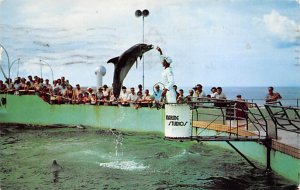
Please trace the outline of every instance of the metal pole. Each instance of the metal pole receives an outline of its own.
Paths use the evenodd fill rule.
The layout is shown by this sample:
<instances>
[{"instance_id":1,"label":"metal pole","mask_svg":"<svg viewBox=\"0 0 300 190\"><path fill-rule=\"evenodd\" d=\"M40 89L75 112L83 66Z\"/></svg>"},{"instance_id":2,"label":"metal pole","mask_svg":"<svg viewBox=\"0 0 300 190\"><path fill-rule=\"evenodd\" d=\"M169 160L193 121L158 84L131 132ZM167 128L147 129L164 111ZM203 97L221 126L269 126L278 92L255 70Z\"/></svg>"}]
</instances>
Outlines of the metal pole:
<instances>
[{"instance_id":1,"label":"metal pole","mask_svg":"<svg viewBox=\"0 0 300 190\"><path fill-rule=\"evenodd\" d=\"M9 74L10 72L12 67L16 62L17 60L18 62L18 66L19 64L20 58L19 58L15 60L10 64L9 70ZM17 72L17 76L18 78L18 74ZM19 70L19 65L18 68Z\"/></svg>"},{"instance_id":2,"label":"metal pole","mask_svg":"<svg viewBox=\"0 0 300 190\"><path fill-rule=\"evenodd\" d=\"M4 50L7 56L8 62L8 70L10 66L10 62L8 53L4 46L1 44L0 45ZM9 75L8 76L9 80L8 81L8 85L10 85L10 73L8 73ZM4 77L6 78L4 71L3 73ZM1 69L3 72L2 68L1 66Z\"/></svg>"},{"instance_id":3,"label":"metal pole","mask_svg":"<svg viewBox=\"0 0 300 190\"><path fill-rule=\"evenodd\" d=\"M52 75L52 80L53 82L54 78L52 67L51 68L50 64L43 60L40 60L40 62L42 62L46 63L49 67L51 71Z\"/></svg>"},{"instance_id":4,"label":"metal pole","mask_svg":"<svg viewBox=\"0 0 300 190\"><path fill-rule=\"evenodd\" d=\"M40 78L42 78L42 64L40 64L40 70L41 74L40 72Z\"/></svg>"},{"instance_id":5,"label":"metal pole","mask_svg":"<svg viewBox=\"0 0 300 190\"><path fill-rule=\"evenodd\" d=\"M19 77L19 70L20 58L18 60L18 66L17 73L17 77Z\"/></svg>"},{"instance_id":6,"label":"metal pole","mask_svg":"<svg viewBox=\"0 0 300 190\"><path fill-rule=\"evenodd\" d=\"M143 77L142 75L143 83L143 90L145 88L144 85L144 55L143 57ZM143 18L143 44L145 40L144 39L144 15Z\"/></svg>"}]
</instances>

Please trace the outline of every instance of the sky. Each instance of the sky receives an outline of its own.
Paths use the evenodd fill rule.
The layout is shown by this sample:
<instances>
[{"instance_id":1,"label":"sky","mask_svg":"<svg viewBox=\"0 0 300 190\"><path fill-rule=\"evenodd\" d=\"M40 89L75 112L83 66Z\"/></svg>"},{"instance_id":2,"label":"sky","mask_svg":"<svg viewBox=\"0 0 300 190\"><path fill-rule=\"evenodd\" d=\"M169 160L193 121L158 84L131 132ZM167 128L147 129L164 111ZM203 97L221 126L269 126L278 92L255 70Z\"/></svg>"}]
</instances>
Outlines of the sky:
<instances>
[{"instance_id":1,"label":"sky","mask_svg":"<svg viewBox=\"0 0 300 190\"><path fill-rule=\"evenodd\" d=\"M106 73L102 82L111 86L113 78L114 64L106 64L109 59L120 55L132 46L143 42L143 18L135 16L134 11L147 9L151 12L144 20L144 39L145 43L160 47L165 55L171 57L173 61L171 65L175 76L175 82L179 87L193 86L199 83L206 86L300 86L300 0L153 0L149 1L143 0L49 0L0 0L0 44L7 50L11 64L11 75L13 79L18 75L24 77L31 75L36 75L51 79L50 64L55 78L65 77L74 85L78 83L84 86L96 86L95 68L101 66L106 67ZM152 50L144 54L145 87L151 87L161 80L162 67L158 51ZM142 84L143 63L140 59L137 65L132 66L123 84L129 87ZM7 76L8 71L7 56L3 54L1 64ZM3 81L4 77L0 72L0 79Z\"/></svg>"}]
</instances>

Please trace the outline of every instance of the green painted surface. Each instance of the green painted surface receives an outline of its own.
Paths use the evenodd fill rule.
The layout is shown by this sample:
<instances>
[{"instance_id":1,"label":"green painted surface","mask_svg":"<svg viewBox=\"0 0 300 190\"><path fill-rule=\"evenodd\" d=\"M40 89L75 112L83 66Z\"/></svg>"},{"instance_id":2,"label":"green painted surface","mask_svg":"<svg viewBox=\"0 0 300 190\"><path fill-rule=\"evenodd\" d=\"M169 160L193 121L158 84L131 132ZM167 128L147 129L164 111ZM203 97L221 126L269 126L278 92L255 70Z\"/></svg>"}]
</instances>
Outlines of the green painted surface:
<instances>
[{"instance_id":1,"label":"green painted surface","mask_svg":"<svg viewBox=\"0 0 300 190\"><path fill-rule=\"evenodd\" d=\"M81 125L102 128L112 128L136 131L142 131L163 132L164 130L162 123L164 118L164 111L153 108L147 108L135 109L131 107L106 106L84 105L71 105L67 104L59 105L51 105L45 102L36 96L19 96L7 95L7 103L4 109L2 106L0 113L0 119L1 123L14 123L38 125Z\"/></svg>"},{"instance_id":2,"label":"green painted surface","mask_svg":"<svg viewBox=\"0 0 300 190\"><path fill-rule=\"evenodd\" d=\"M124 130L143 132L155 132L164 133L164 110L162 109L158 110L154 108L147 108L135 109L131 107L104 106L84 105L51 105L44 102L36 96L21 96L7 95L7 104L0 107L0 123L13 123L39 125L55 125L59 124L68 125L84 125L99 128L114 128ZM271 166L274 171L298 184L300 183L299 173L300 169L299 159L290 156L274 150L271 155ZM255 160L265 165L266 165L266 150L263 145L253 142L232 142L242 153ZM224 148L231 149L225 142L208 142L208 144L220 146ZM201 133L201 135L214 135L216 131L206 130ZM204 112L212 113L216 113L216 109L208 109ZM202 116L205 121L211 118ZM0 94L0 98L5 96Z\"/></svg>"}]
</instances>

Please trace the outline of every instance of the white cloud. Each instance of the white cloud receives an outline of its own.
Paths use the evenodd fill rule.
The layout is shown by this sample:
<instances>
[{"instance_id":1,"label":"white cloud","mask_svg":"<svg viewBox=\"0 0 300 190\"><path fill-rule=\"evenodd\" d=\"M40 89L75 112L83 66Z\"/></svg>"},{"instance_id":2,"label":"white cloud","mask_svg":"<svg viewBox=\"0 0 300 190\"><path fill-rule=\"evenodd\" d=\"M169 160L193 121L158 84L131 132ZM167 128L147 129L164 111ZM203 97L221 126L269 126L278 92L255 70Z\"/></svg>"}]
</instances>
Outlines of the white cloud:
<instances>
[{"instance_id":1,"label":"white cloud","mask_svg":"<svg viewBox=\"0 0 300 190\"><path fill-rule=\"evenodd\" d=\"M295 21L291 20L287 17L280 15L276 10L272 10L270 14L267 14L263 16L263 21L265 24L268 30L273 34L283 40L291 41L295 41L298 36L299 38L299 32L300 26Z\"/></svg>"}]
</instances>

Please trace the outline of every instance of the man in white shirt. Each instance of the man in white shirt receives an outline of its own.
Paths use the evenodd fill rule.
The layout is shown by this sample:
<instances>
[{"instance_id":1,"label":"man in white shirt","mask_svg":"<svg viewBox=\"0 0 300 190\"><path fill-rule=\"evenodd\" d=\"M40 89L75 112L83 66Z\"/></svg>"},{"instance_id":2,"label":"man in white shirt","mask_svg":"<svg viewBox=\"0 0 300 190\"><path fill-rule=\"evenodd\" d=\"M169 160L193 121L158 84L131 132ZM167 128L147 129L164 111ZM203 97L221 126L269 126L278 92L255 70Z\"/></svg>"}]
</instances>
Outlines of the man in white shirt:
<instances>
[{"instance_id":1,"label":"man in white shirt","mask_svg":"<svg viewBox=\"0 0 300 190\"><path fill-rule=\"evenodd\" d=\"M162 60L162 65L164 69L162 73L162 83L164 84L164 88L162 94L162 96L166 96L166 102L169 103L176 103L176 93L173 88L174 83L175 85L174 79L174 75L171 67L170 66L171 62L172 64L172 59L163 55L162 51L158 46L157 49L160 53Z\"/></svg>"},{"instance_id":2,"label":"man in white shirt","mask_svg":"<svg viewBox=\"0 0 300 190\"><path fill-rule=\"evenodd\" d=\"M138 98L135 92L135 90L133 86L131 89L131 92L128 96L128 101L133 102L135 102L137 99Z\"/></svg>"},{"instance_id":3,"label":"man in white shirt","mask_svg":"<svg viewBox=\"0 0 300 190\"><path fill-rule=\"evenodd\" d=\"M127 91L127 88L124 86L122 86L122 91L120 93L119 97L119 101L124 102L124 103L128 101L128 95L129 95Z\"/></svg>"},{"instance_id":4,"label":"man in white shirt","mask_svg":"<svg viewBox=\"0 0 300 190\"><path fill-rule=\"evenodd\" d=\"M215 98L218 99L226 99L226 95L222 92L222 88L221 87L217 87L217 92L215 94Z\"/></svg>"}]
</instances>

